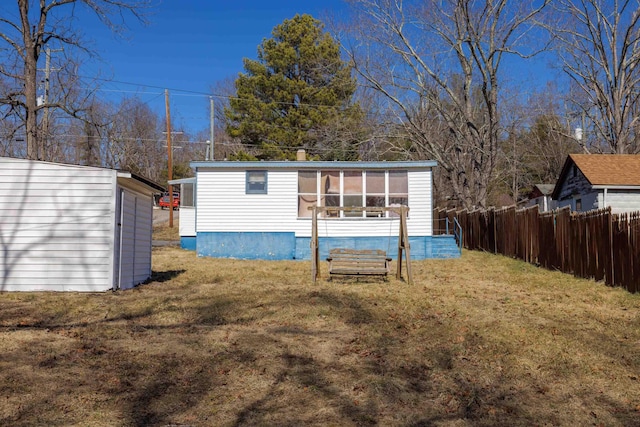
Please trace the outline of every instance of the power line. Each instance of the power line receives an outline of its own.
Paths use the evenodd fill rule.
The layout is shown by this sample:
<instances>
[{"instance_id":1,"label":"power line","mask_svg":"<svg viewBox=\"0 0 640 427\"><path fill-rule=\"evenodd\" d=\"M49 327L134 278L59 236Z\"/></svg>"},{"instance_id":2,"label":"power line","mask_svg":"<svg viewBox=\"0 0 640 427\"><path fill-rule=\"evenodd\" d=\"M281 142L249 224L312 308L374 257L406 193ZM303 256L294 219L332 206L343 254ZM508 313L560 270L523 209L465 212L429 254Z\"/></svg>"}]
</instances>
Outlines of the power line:
<instances>
[{"instance_id":1,"label":"power line","mask_svg":"<svg viewBox=\"0 0 640 427\"><path fill-rule=\"evenodd\" d=\"M259 100L234 96L203 92L191 90L157 86L133 82L128 82L102 78L77 75L77 77L113 83L161 90L164 91L166 89L172 92L172 95L186 97L211 97L219 99L232 100L261 102ZM271 103L279 105L305 106L308 107L319 107L336 108L336 105L318 104L295 102L273 101ZM97 91L103 91L129 93L135 93L138 91L131 91L115 89L105 89L84 87L84 89L91 89ZM137 92L139 93L158 94L158 92L144 92Z\"/></svg>"}]
</instances>

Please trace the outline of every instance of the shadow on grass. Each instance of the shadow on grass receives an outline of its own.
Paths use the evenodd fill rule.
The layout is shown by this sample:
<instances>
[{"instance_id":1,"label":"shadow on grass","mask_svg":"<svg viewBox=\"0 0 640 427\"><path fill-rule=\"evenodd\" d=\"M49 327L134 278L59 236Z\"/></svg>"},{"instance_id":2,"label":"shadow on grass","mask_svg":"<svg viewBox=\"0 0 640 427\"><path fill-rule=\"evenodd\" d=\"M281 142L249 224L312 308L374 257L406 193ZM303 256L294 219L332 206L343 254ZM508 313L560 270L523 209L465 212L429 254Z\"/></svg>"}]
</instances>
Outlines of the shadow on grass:
<instances>
[{"instance_id":1,"label":"shadow on grass","mask_svg":"<svg viewBox=\"0 0 640 427\"><path fill-rule=\"evenodd\" d=\"M310 415L304 403L311 405L315 402L307 402L310 397L314 399L320 398L339 414L342 423L355 423L355 425L376 425L377 407L373 404L361 405L355 401L343 390L332 382L330 378L323 373L328 369L326 365L311 357L287 352L279 355L283 367L276 376L273 383L260 399L255 400L240 410L233 425L238 427L248 425L271 425L290 426L309 425ZM297 399L292 399L290 403L291 407L285 408L281 398L283 386L292 386L301 390L305 390L306 397L299 395ZM312 421L316 425L331 424L332 420L328 420L320 415ZM278 419L278 413L288 415Z\"/></svg>"},{"instance_id":2,"label":"shadow on grass","mask_svg":"<svg viewBox=\"0 0 640 427\"><path fill-rule=\"evenodd\" d=\"M16 322L6 317L1 319L3 324L12 323L16 325L0 327L0 334L13 333L14 345L5 349L0 356L0 365L13 368L0 370L3 402L0 406L0 424L13 426L95 424L97 418L83 419L82 412L111 414L98 425L127 425L142 426L172 424L185 424L178 420L209 393L223 385L215 371L221 357L206 351L194 352L182 342L185 338L191 341L190 335L228 322L223 319L235 306L231 301L212 298L208 307L178 307L178 313L185 310L200 314L191 320L168 325L152 321L156 316L162 319L173 318L173 305L166 303L162 306L149 305L137 310L126 306L126 301L115 295L110 299L119 311L105 318L95 317L89 321L66 321L70 318L64 310L43 317L33 306L14 313ZM239 364L251 360L250 354L233 360ZM194 425L208 424L204 419L192 419ZM32 322L19 321L26 313Z\"/></svg>"},{"instance_id":3,"label":"shadow on grass","mask_svg":"<svg viewBox=\"0 0 640 427\"><path fill-rule=\"evenodd\" d=\"M160 283L167 282L177 277L186 272L183 268L182 270L178 270L160 271L162 272L156 271L152 271L151 276L148 280L143 283L145 284L151 283L156 282Z\"/></svg>"},{"instance_id":4,"label":"shadow on grass","mask_svg":"<svg viewBox=\"0 0 640 427\"><path fill-rule=\"evenodd\" d=\"M534 411L535 405L562 408L564 404L557 396L546 396L545 384L538 384L534 378L514 378L516 360L499 356L500 368L475 356L480 349L496 345L479 335L460 317L446 319L428 308L416 320L397 314L403 307L378 307L376 300L337 289L287 289L269 301L248 298L240 293L222 296L213 292L183 302L184 295L172 295L138 310L129 309L87 322L71 322L64 311L44 317L26 303L22 309L32 310L33 322L20 327L33 327L34 336L0 354L0 365L19 368L0 371L0 382L7 388L0 425L82 424L82 412L73 406L82 401L85 412L117 414L119 418L106 420L103 424L140 426L171 424L215 425L219 421L201 412L194 419L191 410L199 405L212 408L236 399L229 409L232 425L373 425L394 419L397 425L423 426L458 422L473 425L562 425L567 419L548 410ZM586 407L597 403L623 425L635 425L640 414L605 396L585 396L573 396ZM253 393L244 400L234 398L227 374L240 371L235 381L245 381ZM294 316L316 315L312 321L276 318L274 313L294 305ZM458 337L454 329L462 325L469 330ZM325 342L325 357L318 354L319 342ZM181 269L154 274L180 275ZM165 324L154 319L181 318ZM331 326L345 329L344 336L334 331ZM324 316L330 319L324 329L320 319ZM313 407L326 411L316 417ZM126 300L116 295L114 305ZM262 386L249 382L257 377ZM5 327L2 333L16 331Z\"/></svg>"}]
</instances>

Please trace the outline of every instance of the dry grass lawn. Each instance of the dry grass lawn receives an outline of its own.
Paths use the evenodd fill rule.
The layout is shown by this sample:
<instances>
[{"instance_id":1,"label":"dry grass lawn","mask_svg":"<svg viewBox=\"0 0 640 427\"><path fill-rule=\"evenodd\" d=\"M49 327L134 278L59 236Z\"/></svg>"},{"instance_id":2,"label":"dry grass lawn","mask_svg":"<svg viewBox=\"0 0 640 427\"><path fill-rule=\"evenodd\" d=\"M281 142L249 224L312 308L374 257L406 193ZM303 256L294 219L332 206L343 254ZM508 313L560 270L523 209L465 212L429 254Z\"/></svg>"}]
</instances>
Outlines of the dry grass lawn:
<instances>
[{"instance_id":1,"label":"dry grass lawn","mask_svg":"<svg viewBox=\"0 0 640 427\"><path fill-rule=\"evenodd\" d=\"M389 279L320 281L312 286L309 262L264 262L197 258L194 253L174 248L157 248L153 255L153 281L130 291L100 294L2 293L0 301L0 426L116 426L373 425L396 426L551 426L564 425L640 426L640 295L536 268L521 262L477 252L465 252L460 260L428 260L413 263L415 284Z\"/></svg>"}]
</instances>

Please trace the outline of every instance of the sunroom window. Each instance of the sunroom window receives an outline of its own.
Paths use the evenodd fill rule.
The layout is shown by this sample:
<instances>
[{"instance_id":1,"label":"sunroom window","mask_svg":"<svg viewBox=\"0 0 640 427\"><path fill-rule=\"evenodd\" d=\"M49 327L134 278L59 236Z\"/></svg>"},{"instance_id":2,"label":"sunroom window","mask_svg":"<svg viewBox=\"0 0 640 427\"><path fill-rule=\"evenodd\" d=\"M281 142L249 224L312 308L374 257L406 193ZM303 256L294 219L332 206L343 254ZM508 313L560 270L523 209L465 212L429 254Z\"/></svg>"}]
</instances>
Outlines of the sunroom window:
<instances>
[{"instance_id":1,"label":"sunroom window","mask_svg":"<svg viewBox=\"0 0 640 427\"><path fill-rule=\"evenodd\" d=\"M370 208L373 207L386 207L385 175L385 171L366 171L366 207ZM381 217L385 216L383 210L378 211L367 211L367 217Z\"/></svg>"},{"instance_id":2,"label":"sunroom window","mask_svg":"<svg viewBox=\"0 0 640 427\"><path fill-rule=\"evenodd\" d=\"M343 206L348 207L361 208L363 205L363 188L362 171L345 171L343 176L344 184ZM348 210L344 211L344 217L362 217L362 212L356 211L349 211Z\"/></svg>"},{"instance_id":3,"label":"sunroom window","mask_svg":"<svg viewBox=\"0 0 640 427\"><path fill-rule=\"evenodd\" d=\"M298 171L298 217L303 218L313 216L308 206L358 208L365 207L369 208L397 206L408 206L408 171L358 170L326 170L324 171ZM366 213L346 210L341 212L324 212L323 217L362 217L379 218L391 216L397 216L397 214L381 210L366 211Z\"/></svg>"},{"instance_id":4,"label":"sunroom window","mask_svg":"<svg viewBox=\"0 0 640 427\"><path fill-rule=\"evenodd\" d=\"M340 175L340 171L321 171L321 187L320 194L321 192L320 206L333 207L337 207L341 206ZM339 212L327 212L325 216L330 216L335 217L339 216Z\"/></svg>"},{"instance_id":5,"label":"sunroom window","mask_svg":"<svg viewBox=\"0 0 640 427\"><path fill-rule=\"evenodd\" d=\"M389 189L388 193L389 197L388 206L393 207L408 206L408 180L407 171L389 171ZM397 216L399 214L391 212L392 216Z\"/></svg>"},{"instance_id":6,"label":"sunroom window","mask_svg":"<svg viewBox=\"0 0 640 427\"><path fill-rule=\"evenodd\" d=\"M318 198L318 175L317 171L298 171L298 217L312 217L312 211L307 208L317 204Z\"/></svg>"}]
</instances>

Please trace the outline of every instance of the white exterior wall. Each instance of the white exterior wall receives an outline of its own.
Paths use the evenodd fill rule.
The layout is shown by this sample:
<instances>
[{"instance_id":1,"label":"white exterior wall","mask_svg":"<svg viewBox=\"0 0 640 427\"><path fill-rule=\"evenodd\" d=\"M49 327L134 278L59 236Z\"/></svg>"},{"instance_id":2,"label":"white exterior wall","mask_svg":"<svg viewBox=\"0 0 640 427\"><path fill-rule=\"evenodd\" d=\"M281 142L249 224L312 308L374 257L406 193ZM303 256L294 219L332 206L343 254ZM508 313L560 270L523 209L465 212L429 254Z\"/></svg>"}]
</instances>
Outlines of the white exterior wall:
<instances>
[{"instance_id":1,"label":"white exterior wall","mask_svg":"<svg viewBox=\"0 0 640 427\"><path fill-rule=\"evenodd\" d=\"M182 237L191 237L196 236L196 209L193 207L180 207L179 234Z\"/></svg>"},{"instance_id":2,"label":"white exterior wall","mask_svg":"<svg viewBox=\"0 0 640 427\"><path fill-rule=\"evenodd\" d=\"M245 194L245 188L246 170L225 169L213 172L207 171L198 171L197 199L198 209L197 232L262 232L293 231L297 213L297 171L268 171L268 194Z\"/></svg>"},{"instance_id":3,"label":"white exterior wall","mask_svg":"<svg viewBox=\"0 0 640 427\"><path fill-rule=\"evenodd\" d=\"M4 210L0 218L0 290L9 291L51 290L56 291L101 291L111 289L113 281L113 253L116 176L116 171L6 158L0 158L0 203Z\"/></svg>"},{"instance_id":4,"label":"white exterior wall","mask_svg":"<svg viewBox=\"0 0 640 427\"><path fill-rule=\"evenodd\" d=\"M297 170L268 170L268 194L245 194L246 169L231 169L213 170L199 169L197 177L197 201L198 205L197 232L295 232L297 237L311 237L311 218L298 219ZM410 236L424 236L432 234L432 176L431 169L426 168L422 170L408 170L409 190L409 207L408 232ZM398 221L390 219L356 218L344 218L340 219L319 220L318 231L320 236L345 237L378 236L398 235Z\"/></svg>"},{"instance_id":5,"label":"white exterior wall","mask_svg":"<svg viewBox=\"0 0 640 427\"><path fill-rule=\"evenodd\" d=\"M608 189L605 197L604 190L600 191L599 198L600 206L604 207L611 206L612 212L617 213L633 212L640 211L640 192L632 190L620 190Z\"/></svg>"}]
</instances>

